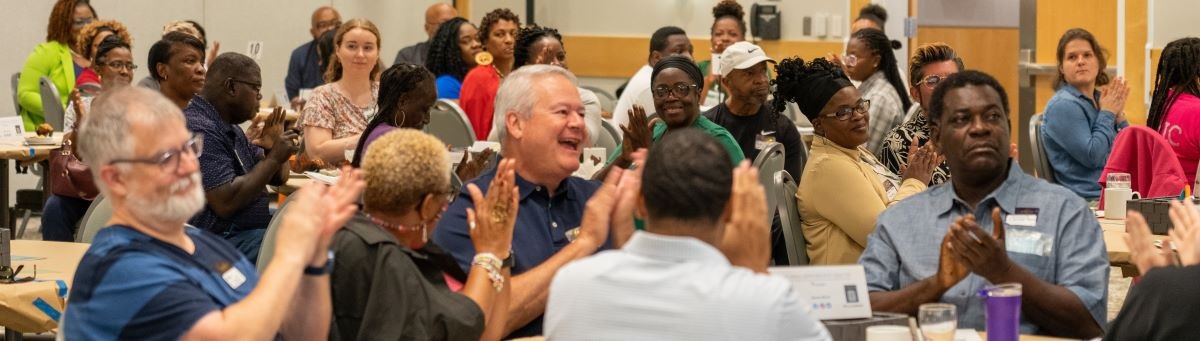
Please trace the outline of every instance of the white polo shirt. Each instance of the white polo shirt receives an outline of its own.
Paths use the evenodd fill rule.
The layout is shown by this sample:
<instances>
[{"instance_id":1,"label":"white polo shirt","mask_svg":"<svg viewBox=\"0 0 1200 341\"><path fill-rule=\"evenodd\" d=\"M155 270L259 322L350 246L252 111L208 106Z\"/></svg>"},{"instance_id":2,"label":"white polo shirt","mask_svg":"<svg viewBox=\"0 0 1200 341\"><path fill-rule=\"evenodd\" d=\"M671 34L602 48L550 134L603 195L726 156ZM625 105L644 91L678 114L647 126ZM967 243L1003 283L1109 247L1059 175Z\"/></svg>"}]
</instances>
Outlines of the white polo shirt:
<instances>
[{"instance_id":1,"label":"white polo shirt","mask_svg":"<svg viewBox=\"0 0 1200 341\"><path fill-rule=\"evenodd\" d=\"M822 324L809 313L808 306L792 290L790 283L784 279L733 266L717 248L695 238L660 235L638 230L622 250L611 250L565 265L556 275L551 285L545 320L545 334L549 340L699 340L829 340L830 336Z\"/></svg>"}]
</instances>

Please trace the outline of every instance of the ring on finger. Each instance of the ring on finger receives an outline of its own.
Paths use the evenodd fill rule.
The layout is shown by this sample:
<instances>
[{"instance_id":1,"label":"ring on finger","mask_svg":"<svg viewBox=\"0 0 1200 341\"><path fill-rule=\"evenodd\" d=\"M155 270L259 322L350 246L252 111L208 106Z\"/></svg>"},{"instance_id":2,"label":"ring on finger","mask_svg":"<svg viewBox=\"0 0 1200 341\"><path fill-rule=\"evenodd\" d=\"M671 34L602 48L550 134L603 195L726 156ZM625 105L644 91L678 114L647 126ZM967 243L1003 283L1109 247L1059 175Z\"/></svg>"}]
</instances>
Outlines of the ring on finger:
<instances>
[{"instance_id":1,"label":"ring on finger","mask_svg":"<svg viewBox=\"0 0 1200 341\"><path fill-rule=\"evenodd\" d=\"M476 221L477 220L471 219L469 222L469 229L472 230L476 229L477 226Z\"/></svg>"}]
</instances>

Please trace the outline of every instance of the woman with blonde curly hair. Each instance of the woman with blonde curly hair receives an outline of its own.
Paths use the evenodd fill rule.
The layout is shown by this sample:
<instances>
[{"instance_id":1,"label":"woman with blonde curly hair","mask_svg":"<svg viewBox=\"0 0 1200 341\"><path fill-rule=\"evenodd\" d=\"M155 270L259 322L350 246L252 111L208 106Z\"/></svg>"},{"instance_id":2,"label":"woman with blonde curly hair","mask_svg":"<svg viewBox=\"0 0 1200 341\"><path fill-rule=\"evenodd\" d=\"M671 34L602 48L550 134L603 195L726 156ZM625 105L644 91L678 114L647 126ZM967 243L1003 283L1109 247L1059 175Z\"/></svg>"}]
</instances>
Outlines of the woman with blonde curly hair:
<instances>
[{"instance_id":1,"label":"woman with blonde curly hair","mask_svg":"<svg viewBox=\"0 0 1200 341\"><path fill-rule=\"evenodd\" d=\"M117 36L124 45L132 45L132 39L125 25L115 20L100 20L91 22L81 29L75 39L74 49L87 60L93 61L98 47L105 38L111 36ZM85 68L76 78L76 89L87 94L95 94L101 83L99 75L91 68Z\"/></svg>"},{"instance_id":2,"label":"woman with blonde curly hair","mask_svg":"<svg viewBox=\"0 0 1200 341\"><path fill-rule=\"evenodd\" d=\"M337 256L331 278L334 322L330 330L330 340L359 339L367 335L376 339L494 340L502 336L508 308L512 234L518 206L513 159L502 161L486 196L473 184L468 185L476 207L467 210L471 238L477 252L469 272L465 274L450 255L427 240L455 193L451 191L445 145L435 137L414 129L397 129L377 139L367 148L362 166L368 186L363 195L363 208L335 235L332 248Z\"/></svg>"}]
</instances>

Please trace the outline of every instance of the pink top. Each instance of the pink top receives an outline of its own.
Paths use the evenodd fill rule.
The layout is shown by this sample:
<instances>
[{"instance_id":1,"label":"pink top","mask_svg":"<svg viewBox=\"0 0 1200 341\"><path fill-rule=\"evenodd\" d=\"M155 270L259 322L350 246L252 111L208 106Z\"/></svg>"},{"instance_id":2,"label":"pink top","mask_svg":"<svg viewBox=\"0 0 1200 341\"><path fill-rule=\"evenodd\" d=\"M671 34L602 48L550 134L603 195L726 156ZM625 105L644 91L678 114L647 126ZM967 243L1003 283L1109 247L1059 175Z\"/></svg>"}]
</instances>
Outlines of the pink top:
<instances>
[{"instance_id":1,"label":"pink top","mask_svg":"<svg viewBox=\"0 0 1200 341\"><path fill-rule=\"evenodd\" d=\"M1162 122L1159 131L1166 139L1173 149L1186 176L1189 184L1196 178L1198 162L1200 162L1200 99L1188 93L1184 93L1171 105Z\"/></svg>"},{"instance_id":2,"label":"pink top","mask_svg":"<svg viewBox=\"0 0 1200 341\"><path fill-rule=\"evenodd\" d=\"M300 128L309 127L318 127L333 130L332 138L337 139L355 135L361 133L366 127L369 119L377 110L376 103L378 99L379 83L371 82L372 102L368 107L360 107L356 105L347 97L335 88L334 83L325 84L314 89L309 99L303 108L299 124Z\"/></svg>"}]
</instances>

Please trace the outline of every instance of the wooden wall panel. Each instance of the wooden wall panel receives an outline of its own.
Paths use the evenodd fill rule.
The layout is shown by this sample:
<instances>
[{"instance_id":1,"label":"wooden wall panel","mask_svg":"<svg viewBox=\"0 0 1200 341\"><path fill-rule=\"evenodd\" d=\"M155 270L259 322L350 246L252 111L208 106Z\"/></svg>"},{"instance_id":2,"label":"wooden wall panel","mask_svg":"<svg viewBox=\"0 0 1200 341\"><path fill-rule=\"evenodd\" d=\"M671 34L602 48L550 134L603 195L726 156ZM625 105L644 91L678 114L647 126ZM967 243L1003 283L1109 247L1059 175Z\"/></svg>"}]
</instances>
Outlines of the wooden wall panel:
<instances>
[{"instance_id":1,"label":"wooden wall panel","mask_svg":"<svg viewBox=\"0 0 1200 341\"><path fill-rule=\"evenodd\" d=\"M1019 30L1015 28L977 28L955 27L919 27L918 31L919 43L943 42L953 47L962 58L966 68L985 72L996 78L1005 89L1008 96L1013 127L1017 127L1017 114L1018 70ZM1014 129L1012 142L1018 141L1016 128Z\"/></svg>"},{"instance_id":2,"label":"wooden wall panel","mask_svg":"<svg viewBox=\"0 0 1200 341\"><path fill-rule=\"evenodd\" d=\"M568 35L563 37L564 43L568 53L568 64L574 74L581 77L603 77L626 78L632 76L647 60L649 41L648 37L589 36ZM840 53L843 47L840 41L762 41L758 44L763 47L768 55L778 60L793 56L800 56L807 60L817 57L821 57L828 53ZM706 38L701 39L691 39L697 60L710 58L706 51L711 50L711 42Z\"/></svg>"},{"instance_id":3,"label":"wooden wall panel","mask_svg":"<svg viewBox=\"0 0 1200 341\"><path fill-rule=\"evenodd\" d=\"M1125 61L1119 61L1124 69L1124 74L1128 82L1131 91L1127 99L1125 107L1127 118L1132 124L1145 124L1148 107L1145 103L1149 93L1145 84L1146 79L1153 80L1154 73L1148 71L1145 67L1146 56L1144 51L1148 38L1147 32L1148 28L1148 0L1125 0L1125 43L1122 47L1125 52ZM1151 64L1152 69L1157 62Z\"/></svg>"}]
</instances>

